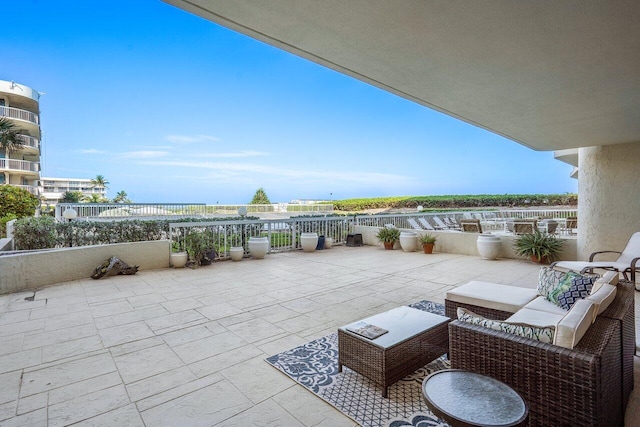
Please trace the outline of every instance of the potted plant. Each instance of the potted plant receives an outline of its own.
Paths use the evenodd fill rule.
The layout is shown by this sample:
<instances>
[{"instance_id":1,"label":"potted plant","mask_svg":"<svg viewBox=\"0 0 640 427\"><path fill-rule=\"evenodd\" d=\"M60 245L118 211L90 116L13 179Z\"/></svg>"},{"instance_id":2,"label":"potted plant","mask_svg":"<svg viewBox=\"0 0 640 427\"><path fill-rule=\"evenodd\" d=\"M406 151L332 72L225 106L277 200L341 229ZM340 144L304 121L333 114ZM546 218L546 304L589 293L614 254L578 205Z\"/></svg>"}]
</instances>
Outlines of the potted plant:
<instances>
[{"instance_id":1,"label":"potted plant","mask_svg":"<svg viewBox=\"0 0 640 427\"><path fill-rule=\"evenodd\" d=\"M384 244L385 249L392 250L394 245L399 240L400 236L400 230L396 228L386 227L382 227L379 231L376 236L380 242Z\"/></svg>"},{"instance_id":2,"label":"potted plant","mask_svg":"<svg viewBox=\"0 0 640 427\"><path fill-rule=\"evenodd\" d=\"M212 258L210 258L212 250L215 258L215 252L212 247L213 243L213 234L208 230L200 231L202 230L192 229L187 235L185 239L185 247L188 254L190 263L195 266L206 265L211 264Z\"/></svg>"},{"instance_id":3,"label":"potted plant","mask_svg":"<svg viewBox=\"0 0 640 427\"><path fill-rule=\"evenodd\" d=\"M170 256L170 265L175 268L184 268L188 261L188 254L184 249L184 245L178 241L174 241L172 244L172 250Z\"/></svg>"},{"instance_id":4,"label":"potted plant","mask_svg":"<svg viewBox=\"0 0 640 427\"><path fill-rule=\"evenodd\" d=\"M537 232L520 235L515 241L513 246L517 255L530 258L535 262L545 264L558 260L564 242L552 235L546 234L536 231Z\"/></svg>"},{"instance_id":5,"label":"potted plant","mask_svg":"<svg viewBox=\"0 0 640 427\"><path fill-rule=\"evenodd\" d=\"M419 237L419 241L422 245L424 253L427 254L432 254L435 242L436 242L437 238L429 233L425 233Z\"/></svg>"}]
</instances>

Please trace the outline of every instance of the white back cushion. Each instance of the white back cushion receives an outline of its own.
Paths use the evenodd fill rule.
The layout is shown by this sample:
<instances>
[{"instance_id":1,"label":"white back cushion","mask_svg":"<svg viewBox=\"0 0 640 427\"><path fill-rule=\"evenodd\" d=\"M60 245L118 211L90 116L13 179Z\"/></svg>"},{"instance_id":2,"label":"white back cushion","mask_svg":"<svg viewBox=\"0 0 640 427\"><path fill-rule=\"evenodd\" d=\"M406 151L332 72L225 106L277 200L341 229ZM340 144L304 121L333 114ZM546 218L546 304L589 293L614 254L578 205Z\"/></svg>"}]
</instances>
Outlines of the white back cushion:
<instances>
[{"instance_id":1,"label":"white back cushion","mask_svg":"<svg viewBox=\"0 0 640 427\"><path fill-rule=\"evenodd\" d=\"M596 305L593 301L586 299L581 299L576 302L564 318L558 323L554 337L554 344L560 346L572 349L577 345L595 319Z\"/></svg>"},{"instance_id":2,"label":"white back cushion","mask_svg":"<svg viewBox=\"0 0 640 427\"><path fill-rule=\"evenodd\" d=\"M592 301L596 304L596 310L594 314L594 321L596 316L604 312L615 298L617 290L616 286L608 284L604 284L595 292L590 295L585 299Z\"/></svg>"}]
</instances>

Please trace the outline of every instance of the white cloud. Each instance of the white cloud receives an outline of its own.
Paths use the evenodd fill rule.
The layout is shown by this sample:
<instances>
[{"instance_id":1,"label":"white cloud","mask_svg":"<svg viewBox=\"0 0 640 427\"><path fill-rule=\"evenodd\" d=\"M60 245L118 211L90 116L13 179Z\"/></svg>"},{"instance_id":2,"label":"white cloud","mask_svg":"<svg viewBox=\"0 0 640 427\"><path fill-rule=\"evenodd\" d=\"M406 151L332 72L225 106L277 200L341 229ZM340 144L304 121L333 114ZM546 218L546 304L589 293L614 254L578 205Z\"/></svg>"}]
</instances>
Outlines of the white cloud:
<instances>
[{"instance_id":1,"label":"white cloud","mask_svg":"<svg viewBox=\"0 0 640 427\"><path fill-rule=\"evenodd\" d=\"M186 143L209 142L218 142L221 140L213 136L205 135L191 135L193 136L185 135L167 135L164 139L170 142L182 144Z\"/></svg>"},{"instance_id":2,"label":"white cloud","mask_svg":"<svg viewBox=\"0 0 640 427\"><path fill-rule=\"evenodd\" d=\"M121 153L116 156L119 158L143 159L159 158L167 156L170 153L166 151L154 151L148 150L150 151L137 151L127 152Z\"/></svg>"},{"instance_id":3,"label":"white cloud","mask_svg":"<svg viewBox=\"0 0 640 427\"><path fill-rule=\"evenodd\" d=\"M216 158L232 158L253 157L268 156L269 154L265 152L261 152L249 150L244 150L239 152L217 153L212 153L200 154L199 157Z\"/></svg>"},{"instance_id":4,"label":"white cloud","mask_svg":"<svg viewBox=\"0 0 640 427\"><path fill-rule=\"evenodd\" d=\"M143 160L138 164L157 166L182 167L190 169L204 169L212 171L209 177L222 180L227 179L245 178L257 175L266 178L311 183L335 184L339 185L348 182L354 184L381 185L388 186L402 185L412 182L414 178L401 175L382 173L360 172L354 171L350 172L329 170L297 169L282 168L249 163L232 163L201 161L175 160Z\"/></svg>"},{"instance_id":5,"label":"white cloud","mask_svg":"<svg viewBox=\"0 0 640 427\"><path fill-rule=\"evenodd\" d=\"M106 151L94 149L83 149L79 151L84 154L105 154L106 152Z\"/></svg>"}]
</instances>

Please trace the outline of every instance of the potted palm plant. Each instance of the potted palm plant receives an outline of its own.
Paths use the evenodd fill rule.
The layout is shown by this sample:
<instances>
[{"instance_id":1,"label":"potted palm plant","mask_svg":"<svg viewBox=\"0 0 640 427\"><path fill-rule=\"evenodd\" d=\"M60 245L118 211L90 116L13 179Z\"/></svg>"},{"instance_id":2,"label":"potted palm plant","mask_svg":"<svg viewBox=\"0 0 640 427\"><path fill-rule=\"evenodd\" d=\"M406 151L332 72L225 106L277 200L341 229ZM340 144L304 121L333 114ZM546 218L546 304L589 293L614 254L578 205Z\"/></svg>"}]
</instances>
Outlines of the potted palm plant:
<instances>
[{"instance_id":1,"label":"potted palm plant","mask_svg":"<svg viewBox=\"0 0 640 427\"><path fill-rule=\"evenodd\" d=\"M564 242L552 235L543 233L536 231L537 232L520 235L515 241L513 245L517 255L522 257L531 258L535 263L548 264L559 259Z\"/></svg>"},{"instance_id":2,"label":"potted palm plant","mask_svg":"<svg viewBox=\"0 0 640 427\"><path fill-rule=\"evenodd\" d=\"M419 237L419 241L422 245L424 253L427 254L432 254L433 252L434 245L437 239L436 237L428 233L425 233Z\"/></svg>"},{"instance_id":3,"label":"potted palm plant","mask_svg":"<svg viewBox=\"0 0 640 427\"><path fill-rule=\"evenodd\" d=\"M400 230L394 227L393 228L389 227L384 227L379 230L376 236L380 242L382 242L386 250L392 250L395 244L400 238Z\"/></svg>"}]
</instances>

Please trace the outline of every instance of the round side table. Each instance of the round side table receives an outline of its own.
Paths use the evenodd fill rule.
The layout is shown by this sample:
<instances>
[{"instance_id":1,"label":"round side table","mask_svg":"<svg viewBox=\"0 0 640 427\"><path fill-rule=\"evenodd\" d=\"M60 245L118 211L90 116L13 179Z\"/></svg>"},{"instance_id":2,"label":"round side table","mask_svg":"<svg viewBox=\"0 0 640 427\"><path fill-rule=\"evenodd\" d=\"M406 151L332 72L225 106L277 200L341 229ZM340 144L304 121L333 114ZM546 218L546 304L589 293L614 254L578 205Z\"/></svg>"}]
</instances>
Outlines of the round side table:
<instances>
[{"instance_id":1,"label":"round side table","mask_svg":"<svg viewBox=\"0 0 640 427\"><path fill-rule=\"evenodd\" d=\"M506 384L492 378L479 374L462 370L450 369L436 372L426 377L423 382L422 389L427 405L436 415L455 427L484 426L526 426L528 418L528 408L526 403L519 394Z\"/></svg>"}]
</instances>

